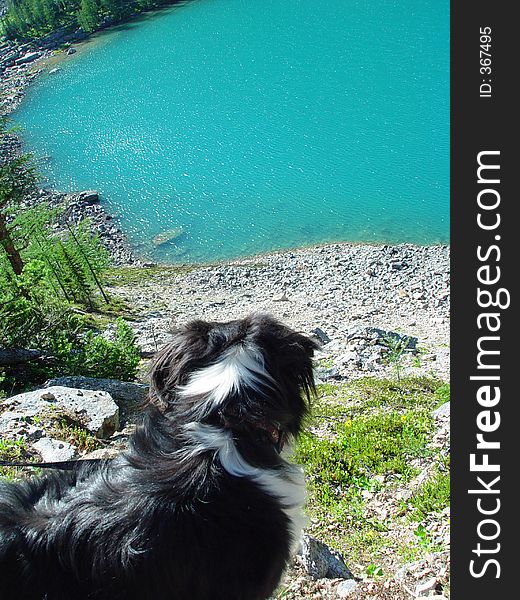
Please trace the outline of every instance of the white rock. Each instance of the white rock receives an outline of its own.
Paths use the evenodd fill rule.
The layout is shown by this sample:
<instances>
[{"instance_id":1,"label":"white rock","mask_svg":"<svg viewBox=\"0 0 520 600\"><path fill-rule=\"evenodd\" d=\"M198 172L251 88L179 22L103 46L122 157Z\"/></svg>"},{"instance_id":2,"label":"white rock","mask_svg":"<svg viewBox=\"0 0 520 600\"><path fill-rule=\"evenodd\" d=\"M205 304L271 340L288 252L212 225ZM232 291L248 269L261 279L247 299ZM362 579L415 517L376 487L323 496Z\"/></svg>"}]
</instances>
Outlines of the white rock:
<instances>
[{"instance_id":1,"label":"white rock","mask_svg":"<svg viewBox=\"0 0 520 600\"><path fill-rule=\"evenodd\" d=\"M23 422L25 417L31 417L54 410L64 410L74 414L78 419L91 433L101 438L111 435L117 428L119 424L119 409L109 393L103 391L81 390L59 386L53 386L46 389L41 389L16 395L3 401L0 405L0 432L11 430ZM2 405L6 406L9 410L2 413Z\"/></svg>"},{"instance_id":2,"label":"white rock","mask_svg":"<svg viewBox=\"0 0 520 600\"><path fill-rule=\"evenodd\" d=\"M433 410L433 415L436 419L437 418L444 416L449 416L450 414L450 400L442 405L434 411Z\"/></svg>"},{"instance_id":3,"label":"white rock","mask_svg":"<svg viewBox=\"0 0 520 600\"><path fill-rule=\"evenodd\" d=\"M36 449L42 458L43 462L52 462L67 461L72 459L76 456L77 452L76 448L67 442L47 437L44 437L33 444L33 448Z\"/></svg>"},{"instance_id":4,"label":"white rock","mask_svg":"<svg viewBox=\"0 0 520 600\"><path fill-rule=\"evenodd\" d=\"M337 596L338 599L342 599L347 598L353 593L357 586L357 582L353 579L347 579L339 584L336 590Z\"/></svg>"},{"instance_id":5,"label":"white rock","mask_svg":"<svg viewBox=\"0 0 520 600\"><path fill-rule=\"evenodd\" d=\"M416 597L427 596L429 595L429 592L434 591L438 584L437 578L431 578L426 581L422 583L416 585L415 589L415 593Z\"/></svg>"}]
</instances>

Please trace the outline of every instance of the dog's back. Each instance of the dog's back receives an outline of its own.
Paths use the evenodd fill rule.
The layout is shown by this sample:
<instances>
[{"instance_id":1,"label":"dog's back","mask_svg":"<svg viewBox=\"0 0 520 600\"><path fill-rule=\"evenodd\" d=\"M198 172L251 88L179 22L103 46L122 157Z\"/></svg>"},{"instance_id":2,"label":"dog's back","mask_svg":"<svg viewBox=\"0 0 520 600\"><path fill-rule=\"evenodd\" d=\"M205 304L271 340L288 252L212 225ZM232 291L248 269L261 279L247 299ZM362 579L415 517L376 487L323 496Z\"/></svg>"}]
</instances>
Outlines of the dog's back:
<instances>
[{"instance_id":1,"label":"dog's back","mask_svg":"<svg viewBox=\"0 0 520 600\"><path fill-rule=\"evenodd\" d=\"M52 581L51 573L59 571L59 558L47 544L44 535L52 511L51 504L55 505L66 497L80 484L87 481L91 474L101 468L102 461L77 462L70 470L49 473L44 477L26 480L16 483L0 482L0 592L0 600L26 599L51 599L53 596L47 594L48 582ZM44 565L44 569L33 567L40 562ZM41 586L39 572L44 575Z\"/></svg>"},{"instance_id":2,"label":"dog's back","mask_svg":"<svg viewBox=\"0 0 520 600\"><path fill-rule=\"evenodd\" d=\"M229 475L208 463L197 476L205 479L204 490L198 489L196 498L171 490L170 497L159 499L132 493L129 486L124 511L121 507L114 512L109 507L111 478L118 498L113 499L116 505L120 500L117 479L105 466L101 479L92 465L77 472L55 474L20 484L2 484L0 490L0 600L140 600L229 599L258 600L266 598L276 586L289 554L286 517L269 494L259 494L255 484ZM107 485L104 498L95 498L96 481L102 479ZM91 513L92 503L97 503L97 513L89 523L84 516Z\"/></svg>"},{"instance_id":3,"label":"dog's back","mask_svg":"<svg viewBox=\"0 0 520 600\"><path fill-rule=\"evenodd\" d=\"M172 343L157 355L152 372L151 391L152 405L144 412L143 421L131 438L128 451L109 462L79 463L72 471L49 475L36 481L0 485L0 600L251 600L265 600L274 592L301 531L300 511L305 498L302 470L286 461L280 453L285 443L299 433L313 386L311 356L316 344L267 316L256 316L227 323L193 322L177 332Z\"/></svg>"}]
</instances>

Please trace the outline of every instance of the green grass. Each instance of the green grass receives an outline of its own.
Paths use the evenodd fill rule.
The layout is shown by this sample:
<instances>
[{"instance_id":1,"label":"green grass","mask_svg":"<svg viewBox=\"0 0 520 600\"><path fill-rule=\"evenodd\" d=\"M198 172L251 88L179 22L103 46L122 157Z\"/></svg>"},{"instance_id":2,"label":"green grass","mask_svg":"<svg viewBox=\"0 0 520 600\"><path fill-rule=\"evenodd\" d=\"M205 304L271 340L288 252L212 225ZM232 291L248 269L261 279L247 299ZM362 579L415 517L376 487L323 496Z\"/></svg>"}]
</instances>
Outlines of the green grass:
<instances>
[{"instance_id":1,"label":"green grass","mask_svg":"<svg viewBox=\"0 0 520 600\"><path fill-rule=\"evenodd\" d=\"M189 266L177 266L157 265L149 267L124 267L122 266L107 268L103 275L103 283L108 286L121 287L139 284L158 282L164 282L165 279L172 279L190 272L194 268Z\"/></svg>"},{"instance_id":2,"label":"green grass","mask_svg":"<svg viewBox=\"0 0 520 600\"><path fill-rule=\"evenodd\" d=\"M329 416L353 416L373 411L377 412L391 410L403 411L422 408L427 410L436 408L440 402L440 398L436 392L441 388L447 387L449 396L449 387L444 384L439 380L426 377L402 377L400 381L389 379L361 378L344 385L329 384L325 383L318 386L318 399L313 406L313 415L323 414Z\"/></svg>"},{"instance_id":3,"label":"green grass","mask_svg":"<svg viewBox=\"0 0 520 600\"><path fill-rule=\"evenodd\" d=\"M445 384L443 385L442 385L436 389L435 394L438 399L436 408L437 407L449 401L450 401L450 386L449 384Z\"/></svg>"},{"instance_id":4,"label":"green grass","mask_svg":"<svg viewBox=\"0 0 520 600\"><path fill-rule=\"evenodd\" d=\"M434 450L428 447L435 427L431 412L449 392L440 380L424 378L401 378L400 382L367 378L341 385L323 384L318 387L318 398L314 404L306 428L295 449L295 460L305 467L309 497L306 509L313 525L312 533L342 552L351 560L368 564L379 564L381 550L388 542L384 535L389 523L368 515L366 509L367 497L393 482L404 485L419 473L412 463L414 459L435 459ZM445 488L447 470L441 478L426 482L413 498L413 513L419 521L428 513L443 508L450 490Z\"/></svg>"},{"instance_id":5,"label":"green grass","mask_svg":"<svg viewBox=\"0 0 520 600\"><path fill-rule=\"evenodd\" d=\"M343 486L358 485L358 479L368 482L374 475L390 473L400 473L408 479L416 473L409 467L409 459L424 454L427 441L427 435L431 428L431 417L423 412L405 412L401 414L395 411L378 415L359 416L335 424L335 439L320 439L315 435L307 433L302 436L297 451L297 459L303 462L307 467L313 480L325 485L339 485ZM363 483L363 489L367 489L367 483Z\"/></svg>"},{"instance_id":6,"label":"green grass","mask_svg":"<svg viewBox=\"0 0 520 600\"><path fill-rule=\"evenodd\" d=\"M23 460L27 452L24 440L7 440L0 437L0 460L7 461L19 461Z\"/></svg>"},{"instance_id":7,"label":"green grass","mask_svg":"<svg viewBox=\"0 0 520 600\"><path fill-rule=\"evenodd\" d=\"M443 471L437 470L433 475L424 482L408 502L414 508L408 518L419 522L423 520L429 513L440 512L450 505L450 475L448 471Z\"/></svg>"},{"instance_id":8,"label":"green grass","mask_svg":"<svg viewBox=\"0 0 520 600\"><path fill-rule=\"evenodd\" d=\"M28 456L27 449L24 440L8 440L0 438L0 460L4 461L17 462L27 461ZM21 478L21 473L20 468L0 466L0 480L3 479L11 481Z\"/></svg>"}]
</instances>

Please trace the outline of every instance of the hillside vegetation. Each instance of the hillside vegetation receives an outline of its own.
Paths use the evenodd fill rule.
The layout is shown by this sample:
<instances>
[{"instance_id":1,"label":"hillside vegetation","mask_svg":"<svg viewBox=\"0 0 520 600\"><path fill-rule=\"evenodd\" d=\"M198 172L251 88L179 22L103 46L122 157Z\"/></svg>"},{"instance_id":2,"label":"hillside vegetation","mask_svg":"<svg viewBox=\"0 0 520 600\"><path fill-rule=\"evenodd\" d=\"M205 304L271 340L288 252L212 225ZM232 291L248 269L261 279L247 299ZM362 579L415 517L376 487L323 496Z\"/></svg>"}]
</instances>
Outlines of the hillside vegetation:
<instances>
[{"instance_id":1,"label":"hillside vegetation","mask_svg":"<svg viewBox=\"0 0 520 600\"><path fill-rule=\"evenodd\" d=\"M0 21L0 32L10 39L27 39L40 37L62 26L73 28L81 27L85 32L89 33L109 24L114 24L142 11L158 8L164 5L174 3L170 0L25 0L7 0L5 14Z\"/></svg>"},{"instance_id":2,"label":"hillside vegetation","mask_svg":"<svg viewBox=\"0 0 520 600\"><path fill-rule=\"evenodd\" d=\"M31 199L37 180L37 174L32 158L26 154L17 157L0 160L0 396L58 374L82 374L130 379L135 376L139 355L132 331L123 320L119 320L112 340L103 335L91 317L96 314L112 314L119 309L106 292L102 283L103 274L109 263L109 257L97 236L93 236L87 222L71 223L66 216L67 206L52 209L43 203L32 204ZM10 132L3 121L0 131L0 145Z\"/></svg>"}]
</instances>

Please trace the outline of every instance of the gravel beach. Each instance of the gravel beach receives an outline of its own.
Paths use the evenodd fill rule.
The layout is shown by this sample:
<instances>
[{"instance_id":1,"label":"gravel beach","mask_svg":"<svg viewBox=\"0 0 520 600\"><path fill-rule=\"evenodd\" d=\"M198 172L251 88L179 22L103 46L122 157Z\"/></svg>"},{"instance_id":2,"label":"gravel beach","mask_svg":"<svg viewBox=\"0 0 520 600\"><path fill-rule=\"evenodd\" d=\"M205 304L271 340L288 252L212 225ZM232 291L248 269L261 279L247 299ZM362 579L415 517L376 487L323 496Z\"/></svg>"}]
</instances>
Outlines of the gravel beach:
<instances>
[{"instance_id":1,"label":"gravel beach","mask_svg":"<svg viewBox=\"0 0 520 600\"><path fill-rule=\"evenodd\" d=\"M321 358L326 366L322 374L324 379L348 376L386 375L391 367L385 359L385 339L389 333L410 339L410 352L406 352L403 361L410 373L435 375L445 380L449 379L449 269L450 251L448 246L373 245L341 243L272 253L215 265L202 265L192 268L182 275L169 275L160 272L135 285L117 288L117 292L143 315L141 320L133 324L142 348L151 353L168 340L168 330L195 318L210 320L227 320L242 317L253 312L269 312L296 329L315 336L322 342Z\"/></svg>"}]
</instances>

